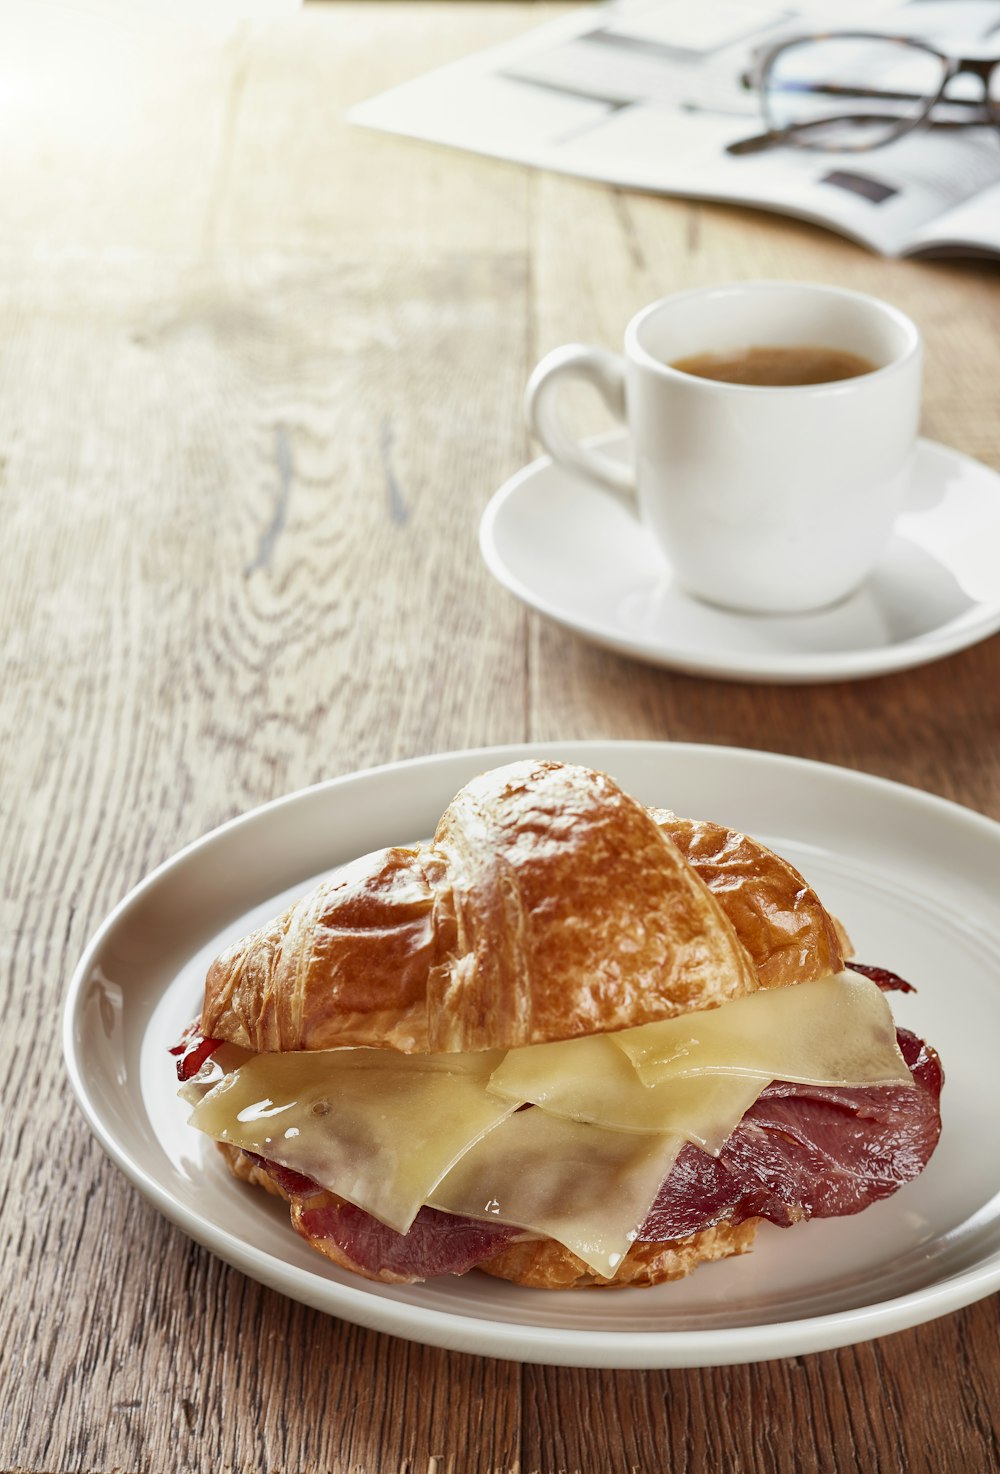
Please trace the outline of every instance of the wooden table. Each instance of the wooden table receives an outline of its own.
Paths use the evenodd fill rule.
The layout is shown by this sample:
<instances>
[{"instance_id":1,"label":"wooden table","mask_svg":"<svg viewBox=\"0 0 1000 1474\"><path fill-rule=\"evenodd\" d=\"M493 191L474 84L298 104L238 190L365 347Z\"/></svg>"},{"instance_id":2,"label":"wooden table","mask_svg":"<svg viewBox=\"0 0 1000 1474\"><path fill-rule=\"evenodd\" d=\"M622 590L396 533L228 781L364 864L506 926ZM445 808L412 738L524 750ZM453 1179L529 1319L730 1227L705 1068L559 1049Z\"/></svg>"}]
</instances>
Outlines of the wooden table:
<instances>
[{"instance_id":1,"label":"wooden table","mask_svg":"<svg viewBox=\"0 0 1000 1474\"><path fill-rule=\"evenodd\" d=\"M541 352L574 337L613 345L642 303L677 288L743 276L813 278L879 293L913 314L927 336L925 433L1000 468L1000 296L990 267L882 261L826 233L759 213L629 194L348 128L344 108L389 84L536 23L549 11L526 4L421 3L311 7L263 36L204 47L178 86L133 37L106 34L83 67L50 29L35 83L3 104L23 111L0 156L5 222L1 247L4 690L3 710L5 1079L1 1467L33 1471L334 1471L338 1474L633 1474L816 1470L985 1471L1000 1468L1000 1302L996 1297L928 1325L854 1349L726 1370L643 1372L548 1370L426 1349L336 1322L245 1280L163 1221L104 1158L73 1105L57 1045L61 993L88 936L115 901L158 862L223 819L297 787L386 760L470 745L601 736L730 743L829 760L927 788L1000 818L1000 639L916 671L866 682L805 688L729 684L671 674L607 654L533 617L491 581L476 552L477 519L493 490L534 453L521 416L522 385Z\"/></svg>"}]
</instances>

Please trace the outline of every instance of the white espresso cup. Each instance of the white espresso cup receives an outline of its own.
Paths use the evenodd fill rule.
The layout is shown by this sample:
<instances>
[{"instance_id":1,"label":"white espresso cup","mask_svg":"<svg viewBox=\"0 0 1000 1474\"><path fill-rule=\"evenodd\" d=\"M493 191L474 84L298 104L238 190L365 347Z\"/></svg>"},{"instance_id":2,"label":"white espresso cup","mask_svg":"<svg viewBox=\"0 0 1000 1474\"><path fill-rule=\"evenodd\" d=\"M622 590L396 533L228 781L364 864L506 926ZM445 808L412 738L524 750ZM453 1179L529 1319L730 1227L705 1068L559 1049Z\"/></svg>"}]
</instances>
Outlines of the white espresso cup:
<instances>
[{"instance_id":1,"label":"white espresso cup","mask_svg":"<svg viewBox=\"0 0 1000 1474\"><path fill-rule=\"evenodd\" d=\"M904 499L919 422L922 351L920 332L909 318L885 302L844 289L804 283L761 280L687 291L651 304L626 329L623 357L595 347L567 344L540 361L527 387L527 411L533 430L555 461L621 498L655 539L684 590L717 605L759 613L805 612L832 604L853 592L878 563ZM671 365L698 355L733 352L752 347L818 347L855 353L875 365L870 372L828 382L777 387L731 383L697 376ZM589 382L628 429L634 461L626 464L571 436L558 413L557 390L570 378Z\"/></svg>"}]
</instances>

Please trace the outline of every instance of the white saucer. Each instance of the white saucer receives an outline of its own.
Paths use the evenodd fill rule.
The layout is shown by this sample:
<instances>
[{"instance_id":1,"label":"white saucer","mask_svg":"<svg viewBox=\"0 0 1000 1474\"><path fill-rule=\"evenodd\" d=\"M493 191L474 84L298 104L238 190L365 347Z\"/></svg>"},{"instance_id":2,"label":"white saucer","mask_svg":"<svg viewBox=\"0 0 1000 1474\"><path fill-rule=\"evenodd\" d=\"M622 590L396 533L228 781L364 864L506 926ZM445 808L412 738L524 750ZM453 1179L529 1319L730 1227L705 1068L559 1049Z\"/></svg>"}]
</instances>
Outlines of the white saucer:
<instances>
[{"instance_id":1,"label":"white saucer","mask_svg":"<svg viewBox=\"0 0 1000 1474\"><path fill-rule=\"evenodd\" d=\"M481 521L480 546L489 570L510 592L545 616L599 644L652 663L692 673L737 680L803 683L873 676L933 661L981 640L1000 629L1000 475L975 460L934 442L921 440L903 514L882 564L859 591L833 608L799 617L729 613L691 598L678 587L665 560L626 509L611 496L542 457L511 478L492 498ZM597 441L607 453L627 458L627 436L617 433Z\"/></svg>"}]
</instances>

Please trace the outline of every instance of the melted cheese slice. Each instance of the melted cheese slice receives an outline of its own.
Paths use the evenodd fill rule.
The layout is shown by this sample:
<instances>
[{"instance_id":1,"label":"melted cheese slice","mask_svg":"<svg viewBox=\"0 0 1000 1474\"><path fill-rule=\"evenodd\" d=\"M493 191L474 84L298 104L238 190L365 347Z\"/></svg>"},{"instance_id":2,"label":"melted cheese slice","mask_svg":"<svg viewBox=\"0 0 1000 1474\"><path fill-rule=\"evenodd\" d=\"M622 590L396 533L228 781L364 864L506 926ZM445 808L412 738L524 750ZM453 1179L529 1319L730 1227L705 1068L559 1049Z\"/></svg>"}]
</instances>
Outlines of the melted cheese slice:
<instances>
[{"instance_id":1,"label":"melted cheese slice","mask_svg":"<svg viewBox=\"0 0 1000 1474\"><path fill-rule=\"evenodd\" d=\"M180 1098L193 1106L198 1104L208 1092L221 1082L228 1074L253 1057L252 1051L224 1042L205 1060L197 1072L180 1086L177 1093Z\"/></svg>"},{"instance_id":2,"label":"melted cheese slice","mask_svg":"<svg viewBox=\"0 0 1000 1474\"><path fill-rule=\"evenodd\" d=\"M645 1085L630 1060L607 1034L510 1050L490 1079L489 1092L512 1102L527 1101L543 1108L548 1114L594 1124L620 1132L678 1135L711 1152L717 1152L767 1083L759 1078L702 1076L668 1080L652 1088Z\"/></svg>"},{"instance_id":3,"label":"melted cheese slice","mask_svg":"<svg viewBox=\"0 0 1000 1474\"><path fill-rule=\"evenodd\" d=\"M691 1076L738 1076L755 1078L765 1083L775 1079L814 1084L912 1084L912 1079L897 1045L892 1014L882 991L866 977L848 970L834 976L774 990L766 990L729 1002L721 1007L631 1029L607 1037L632 1063L644 1085L654 1087Z\"/></svg>"},{"instance_id":4,"label":"melted cheese slice","mask_svg":"<svg viewBox=\"0 0 1000 1474\"><path fill-rule=\"evenodd\" d=\"M189 1123L216 1139L266 1157L308 1177L404 1233L438 1181L468 1148L514 1109L510 1102L488 1095L485 1087L502 1054L408 1056L372 1049L255 1055L209 1092L194 1109Z\"/></svg>"},{"instance_id":5,"label":"melted cheese slice","mask_svg":"<svg viewBox=\"0 0 1000 1474\"><path fill-rule=\"evenodd\" d=\"M538 1108L514 1113L467 1151L430 1194L431 1206L466 1216L515 1224L564 1244L598 1274L610 1279L614 1275L648 1212L683 1143L680 1137L614 1131L556 1117Z\"/></svg>"}]
</instances>

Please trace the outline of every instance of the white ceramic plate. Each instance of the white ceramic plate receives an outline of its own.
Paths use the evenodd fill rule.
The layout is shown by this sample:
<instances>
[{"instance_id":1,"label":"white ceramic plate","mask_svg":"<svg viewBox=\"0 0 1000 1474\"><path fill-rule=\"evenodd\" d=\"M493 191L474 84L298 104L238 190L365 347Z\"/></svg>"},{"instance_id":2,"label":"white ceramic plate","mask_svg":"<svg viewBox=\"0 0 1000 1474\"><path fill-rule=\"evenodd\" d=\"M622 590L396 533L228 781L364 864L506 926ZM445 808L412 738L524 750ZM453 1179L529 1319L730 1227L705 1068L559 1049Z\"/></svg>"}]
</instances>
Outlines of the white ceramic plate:
<instances>
[{"instance_id":1,"label":"white ceramic plate","mask_svg":"<svg viewBox=\"0 0 1000 1474\"><path fill-rule=\"evenodd\" d=\"M904 510L882 563L858 593L830 609L803 616L739 615L693 600L679 588L662 556L621 502L543 457L516 474L492 498L481 521L480 546L490 572L515 596L550 619L599 644L649 662L693 673L737 680L800 683L869 677L933 661L981 640L1000 629L1000 475L980 463L938 444L921 440ZM618 433L596 440L608 454L628 458L627 436Z\"/></svg>"},{"instance_id":2,"label":"white ceramic plate","mask_svg":"<svg viewBox=\"0 0 1000 1474\"><path fill-rule=\"evenodd\" d=\"M899 1330L963 1306L1000 1287L1000 1163L990 1134L1000 1113L996 1042L1000 1035L1000 825L935 797L849 771L758 752L671 744L565 743L446 754L353 775L267 805L218 829L159 868L118 906L91 941L72 979L64 1015L64 1049L72 1084L85 1117L105 1150L154 1205L192 1237L247 1274L303 1302L358 1323L428 1344L512 1359L610 1367L702 1366L758 1360L831 1348ZM211 1143L187 1127L167 1048L198 1009L206 964L219 948L274 912L313 878L361 852L429 833L454 792L475 772L527 755L560 757L602 768L643 801L727 822L767 840L799 866L850 928L860 959L892 967L919 987L917 995L893 995L895 1017L938 1047L946 1069L942 1141L921 1179L857 1217L780 1230L764 1224L752 1255L703 1267L680 1284L614 1293L529 1291L477 1274L402 1287L377 1285L339 1272L293 1233L284 1206L232 1180Z\"/></svg>"}]
</instances>

